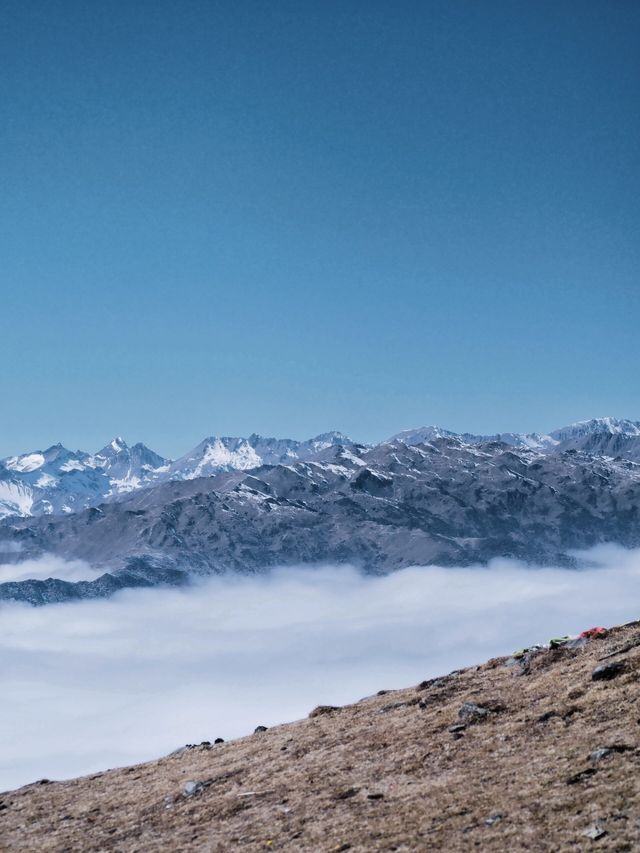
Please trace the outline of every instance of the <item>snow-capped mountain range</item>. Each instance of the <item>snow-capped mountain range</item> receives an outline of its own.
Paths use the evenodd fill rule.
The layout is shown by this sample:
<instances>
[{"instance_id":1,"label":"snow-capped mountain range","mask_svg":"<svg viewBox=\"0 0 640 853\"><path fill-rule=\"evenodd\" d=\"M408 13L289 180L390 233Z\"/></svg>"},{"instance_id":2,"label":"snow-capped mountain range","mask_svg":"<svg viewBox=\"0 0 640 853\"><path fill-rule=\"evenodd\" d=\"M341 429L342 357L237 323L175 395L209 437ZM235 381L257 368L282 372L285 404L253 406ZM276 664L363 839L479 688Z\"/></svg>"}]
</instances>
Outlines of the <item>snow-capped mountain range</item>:
<instances>
[{"instance_id":1,"label":"snow-capped mountain range","mask_svg":"<svg viewBox=\"0 0 640 853\"><path fill-rule=\"evenodd\" d=\"M95 453L68 450L59 443L43 451L35 451L0 460L0 517L67 514L114 499L133 490L152 486L168 480L185 480L215 475L223 471L248 470L264 465L288 464L311 459L332 446L362 446L338 432L328 432L307 440L267 438L254 434L247 438L211 436L205 439L189 452L175 461L164 458L141 443L130 446L119 436ZM577 450L596 455L640 461L640 422L606 417L576 423L548 433L502 433L490 436L454 432L435 426L426 426L397 433L382 444L399 441L409 446L430 442L438 438L454 438L466 444L478 445L494 441L543 453Z\"/></svg>"},{"instance_id":2,"label":"snow-capped mountain range","mask_svg":"<svg viewBox=\"0 0 640 853\"><path fill-rule=\"evenodd\" d=\"M147 487L168 480L187 480L233 470L247 470L265 464L284 464L310 458L332 445L352 446L353 442L338 432L330 432L305 441L287 439L265 438L255 434L247 438L211 436L205 439L191 451L175 461L164 458L141 443L130 446L119 436L97 452L70 451L58 443L43 451L36 451L0 460L0 517L67 514L114 499L135 489Z\"/></svg>"}]
</instances>

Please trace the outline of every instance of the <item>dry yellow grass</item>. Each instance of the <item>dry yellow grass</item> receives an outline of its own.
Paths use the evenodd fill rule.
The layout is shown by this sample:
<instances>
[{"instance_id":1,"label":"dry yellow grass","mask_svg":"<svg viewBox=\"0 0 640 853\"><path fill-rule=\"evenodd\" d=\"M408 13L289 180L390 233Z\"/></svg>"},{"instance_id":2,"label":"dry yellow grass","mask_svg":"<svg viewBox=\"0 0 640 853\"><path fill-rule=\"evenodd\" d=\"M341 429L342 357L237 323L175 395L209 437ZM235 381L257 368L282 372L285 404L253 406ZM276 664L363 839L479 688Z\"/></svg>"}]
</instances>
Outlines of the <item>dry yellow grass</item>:
<instances>
[{"instance_id":1,"label":"dry yellow grass","mask_svg":"<svg viewBox=\"0 0 640 853\"><path fill-rule=\"evenodd\" d=\"M306 719L228 743L194 748L153 762L65 782L32 785L0 796L0 848L4 851L335 851L526 851L640 850L640 714L638 679L640 660L640 623L632 623L580 649L541 651L527 667L507 666L507 659L497 659L417 687L378 695L344 708L320 711ZM611 680L593 681L592 670L601 663L622 663L621 671ZM465 702L490 710L484 717L470 709L464 730L451 731ZM204 783L193 796L184 796L188 781ZM611 751L598 759L590 754L607 746Z\"/></svg>"}]
</instances>

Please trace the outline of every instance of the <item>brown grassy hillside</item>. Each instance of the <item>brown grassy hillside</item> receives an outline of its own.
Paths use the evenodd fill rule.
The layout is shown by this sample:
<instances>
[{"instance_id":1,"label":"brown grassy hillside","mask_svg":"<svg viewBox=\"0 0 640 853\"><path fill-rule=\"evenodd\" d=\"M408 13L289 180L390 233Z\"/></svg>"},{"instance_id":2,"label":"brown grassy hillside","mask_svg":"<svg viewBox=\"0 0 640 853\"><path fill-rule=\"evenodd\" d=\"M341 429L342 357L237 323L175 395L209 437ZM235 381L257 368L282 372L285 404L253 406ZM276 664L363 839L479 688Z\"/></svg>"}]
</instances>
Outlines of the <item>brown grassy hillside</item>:
<instances>
[{"instance_id":1,"label":"brown grassy hillside","mask_svg":"<svg viewBox=\"0 0 640 853\"><path fill-rule=\"evenodd\" d=\"M383 693L339 709L318 709L308 718L228 743L193 747L154 762L64 782L34 784L0 796L0 849L56 851L425 851L527 851L640 850L640 709L638 675L640 664L640 623L632 623L576 649L545 650L519 662L498 659L408 689ZM592 678L595 667L615 664L599 681Z\"/></svg>"}]
</instances>

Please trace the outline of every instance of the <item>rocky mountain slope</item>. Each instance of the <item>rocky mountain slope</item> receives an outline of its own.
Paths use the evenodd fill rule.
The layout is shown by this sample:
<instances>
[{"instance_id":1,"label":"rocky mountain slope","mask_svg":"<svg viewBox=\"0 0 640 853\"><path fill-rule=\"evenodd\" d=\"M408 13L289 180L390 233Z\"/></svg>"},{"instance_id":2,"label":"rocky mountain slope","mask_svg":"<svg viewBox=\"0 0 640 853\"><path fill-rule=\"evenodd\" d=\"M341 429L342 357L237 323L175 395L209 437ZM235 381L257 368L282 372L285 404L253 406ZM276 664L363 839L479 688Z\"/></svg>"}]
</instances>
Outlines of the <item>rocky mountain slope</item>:
<instances>
[{"instance_id":1,"label":"rocky mountain slope","mask_svg":"<svg viewBox=\"0 0 640 853\"><path fill-rule=\"evenodd\" d=\"M523 851L631 851L640 847L639 726L640 623L635 622L573 648L533 650L517 658L501 658L399 691L383 692L347 707L317 707L305 720L254 733L231 743L208 742L183 748L157 761L64 782L41 781L0 796L0 850L170 851L291 851L296 853L442 850ZM260 724L260 695L255 695L256 724Z\"/></svg>"},{"instance_id":2,"label":"rocky mountain slope","mask_svg":"<svg viewBox=\"0 0 640 853\"><path fill-rule=\"evenodd\" d=\"M268 465L248 471L232 471L205 478L167 482L150 489L137 490L120 500L66 516L6 519L0 526L0 562L25 560L49 553L84 560L106 572L98 580L73 583L53 579L0 584L0 596L38 603L107 594L122 586L185 582L188 574L231 571L256 572L278 564L353 562L370 572L386 572L412 564L466 565L485 562L499 555L545 564L574 564L573 551L611 540L630 547L640 545L640 464L594 456L571 450L550 455L497 442L475 445L452 438L438 438L427 444L409 446L399 441L372 447L331 445L308 461L287 465Z\"/></svg>"}]
</instances>

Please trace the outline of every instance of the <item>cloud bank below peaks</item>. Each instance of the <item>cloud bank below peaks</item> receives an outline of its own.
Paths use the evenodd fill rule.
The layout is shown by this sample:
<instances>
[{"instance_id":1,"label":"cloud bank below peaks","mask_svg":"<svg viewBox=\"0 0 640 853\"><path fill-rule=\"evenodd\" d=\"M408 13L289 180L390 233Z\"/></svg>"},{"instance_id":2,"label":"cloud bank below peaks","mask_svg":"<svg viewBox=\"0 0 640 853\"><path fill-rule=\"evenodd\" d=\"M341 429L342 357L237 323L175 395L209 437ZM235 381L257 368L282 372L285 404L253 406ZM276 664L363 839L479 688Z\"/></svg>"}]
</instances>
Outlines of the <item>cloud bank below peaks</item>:
<instances>
[{"instance_id":1,"label":"cloud bank below peaks","mask_svg":"<svg viewBox=\"0 0 640 853\"><path fill-rule=\"evenodd\" d=\"M124 590L110 599L34 607L11 602L0 606L1 695L0 722L5 744L0 760L0 791L42 778L64 778L160 756L187 742L237 737L252 732L258 723L269 726L305 716L316 704L343 704L382 689L402 687L561 633L576 633L595 624L611 625L639 617L640 552L603 545L582 555L588 569L531 568L506 560L495 560L487 567L449 568L413 567L382 577L366 577L351 567L290 568L263 575L214 577L185 589ZM11 570L69 573L88 571L86 565L44 562L38 566L12 566Z\"/></svg>"}]
</instances>

